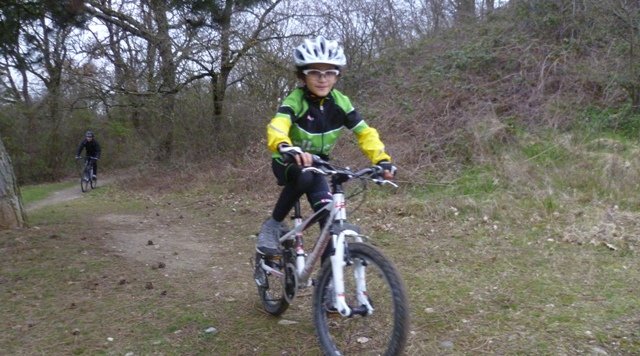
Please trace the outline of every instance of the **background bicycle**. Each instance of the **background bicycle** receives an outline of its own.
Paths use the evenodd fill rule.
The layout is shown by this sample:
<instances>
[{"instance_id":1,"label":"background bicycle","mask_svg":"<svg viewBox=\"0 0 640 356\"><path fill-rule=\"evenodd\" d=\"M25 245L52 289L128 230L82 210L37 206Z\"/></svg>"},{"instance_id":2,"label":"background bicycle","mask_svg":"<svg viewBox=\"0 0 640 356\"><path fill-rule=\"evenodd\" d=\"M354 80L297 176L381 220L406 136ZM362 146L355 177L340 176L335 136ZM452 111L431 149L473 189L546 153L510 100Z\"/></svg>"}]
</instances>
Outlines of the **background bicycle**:
<instances>
[{"instance_id":1,"label":"background bicycle","mask_svg":"<svg viewBox=\"0 0 640 356\"><path fill-rule=\"evenodd\" d=\"M90 189L96 188L97 184L97 177L93 173L93 162L98 158L94 157L87 156L85 157L75 158L79 161L83 160L84 163L82 167L80 179L80 183L82 192L86 192Z\"/></svg>"}]
</instances>

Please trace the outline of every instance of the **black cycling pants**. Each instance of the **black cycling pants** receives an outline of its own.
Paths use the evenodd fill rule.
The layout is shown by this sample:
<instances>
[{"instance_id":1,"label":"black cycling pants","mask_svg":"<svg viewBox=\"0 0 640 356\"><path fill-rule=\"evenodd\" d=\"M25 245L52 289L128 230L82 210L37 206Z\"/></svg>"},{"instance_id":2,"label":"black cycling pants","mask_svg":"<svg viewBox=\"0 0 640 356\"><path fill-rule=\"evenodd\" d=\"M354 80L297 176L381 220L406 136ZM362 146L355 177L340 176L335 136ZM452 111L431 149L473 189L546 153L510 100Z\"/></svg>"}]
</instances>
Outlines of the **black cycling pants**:
<instances>
[{"instance_id":1,"label":"black cycling pants","mask_svg":"<svg viewBox=\"0 0 640 356\"><path fill-rule=\"evenodd\" d=\"M95 159L90 159L90 162L92 166L93 170L93 175L97 175L98 169L97 160ZM88 160L89 160L88 156L87 158L84 158Z\"/></svg>"},{"instance_id":2,"label":"black cycling pants","mask_svg":"<svg viewBox=\"0 0 640 356\"><path fill-rule=\"evenodd\" d=\"M285 164L279 159L273 159L272 164L272 170L278 181L278 185L284 185L271 216L277 221L283 221L298 199L305 193L314 212L319 210L329 203L332 199L327 181L324 176L310 172L302 172L302 168L295 164ZM333 251L333 247L330 242L321 257L321 265L328 258ZM326 216L322 216L319 221L320 229L324 227Z\"/></svg>"},{"instance_id":3,"label":"black cycling pants","mask_svg":"<svg viewBox=\"0 0 640 356\"><path fill-rule=\"evenodd\" d=\"M284 186L277 201L271 216L277 221L283 221L296 202L302 195L306 195L308 201L314 211L318 211L324 206L332 200L329 190L329 186L325 177L321 175L310 172L302 172L302 168L295 164L285 164L279 159L272 159L272 170L278 181L278 184Z\"/></svg>"}]
</instances>

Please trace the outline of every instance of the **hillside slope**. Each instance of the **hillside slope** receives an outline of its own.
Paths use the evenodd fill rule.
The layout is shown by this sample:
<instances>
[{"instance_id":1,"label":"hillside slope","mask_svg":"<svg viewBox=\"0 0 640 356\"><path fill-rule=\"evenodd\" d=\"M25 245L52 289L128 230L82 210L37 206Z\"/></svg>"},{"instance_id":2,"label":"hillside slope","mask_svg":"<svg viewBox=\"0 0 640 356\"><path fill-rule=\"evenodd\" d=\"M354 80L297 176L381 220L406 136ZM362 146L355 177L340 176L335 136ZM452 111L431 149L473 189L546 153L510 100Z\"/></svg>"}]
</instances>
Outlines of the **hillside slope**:
<instances>
[{"instance_id":1,"label":"hillside slope","mask_svg":"<svg viewBox=\"0 0 640 356\"><path fill-rule=\"evenodd\" d=\"M482 163L495 158L496 149L507 144L518 146L524 137L550 131L563 132L578 130L586 134L605 131L637 139L640 125L640 109L632 106L633 83L639 83L631 67L638 65L627 36L614 28L619 25L608 9L596 6L572 12L560 1L523 1L506 7L483 22L476 23L427 38L413 46L384 54L369 73L359 74L357 79L362 80L357 99L367 114L384 135L386 141L402 164L411 167L445 163L449 167L453 164Z\"/></svg>"}]
</instances>

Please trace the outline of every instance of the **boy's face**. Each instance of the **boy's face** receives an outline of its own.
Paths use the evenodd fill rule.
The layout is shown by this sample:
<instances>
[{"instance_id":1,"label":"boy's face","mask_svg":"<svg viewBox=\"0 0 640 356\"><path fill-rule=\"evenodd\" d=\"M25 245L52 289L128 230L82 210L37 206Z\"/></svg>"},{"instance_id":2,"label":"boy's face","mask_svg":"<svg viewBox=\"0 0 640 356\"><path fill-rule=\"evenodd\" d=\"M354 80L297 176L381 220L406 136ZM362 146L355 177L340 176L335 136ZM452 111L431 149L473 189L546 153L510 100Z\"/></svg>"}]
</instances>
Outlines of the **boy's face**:
<instances>
[{"instance_id":1,"label":"boy's face","mask_svg":"<svg viewBox=\"0 0 640 356\"><path fill-rule=\"evenodd\" d=\"M335 66L330 64L320 63L308 65L309 73L304 76L304 81L308 89L315 95L319 97L326 97L338 80L338 76L333 72L323 72L321 71L335 70Z\"/></svg>"}]
</instances>

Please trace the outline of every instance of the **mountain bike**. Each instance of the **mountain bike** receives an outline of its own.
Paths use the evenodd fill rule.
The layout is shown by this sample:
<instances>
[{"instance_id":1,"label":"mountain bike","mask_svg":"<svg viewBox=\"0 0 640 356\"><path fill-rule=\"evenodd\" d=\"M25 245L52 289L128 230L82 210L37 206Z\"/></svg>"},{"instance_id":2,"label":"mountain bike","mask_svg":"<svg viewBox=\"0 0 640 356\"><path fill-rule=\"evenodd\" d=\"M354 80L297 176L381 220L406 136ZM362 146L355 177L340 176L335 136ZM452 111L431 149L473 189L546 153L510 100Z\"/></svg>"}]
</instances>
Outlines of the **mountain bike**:
<instances>
[{"instance_id":1,"label":"mountain bike","mask_svg":"<svg viewBox=\"0 0 640 356\"><path fill-rule=\"evenodd\" d=\"M82 168L80 182L82 192L88 192L89 188L94 189L97 184L97 178L93 176L93 161L98 159L96 157L92 157L86 156L88 157L84 157L84 165ZM76 159L81 159L80 157Z\"/></svg>"},{"instance_id":2,"label":"mountain bike","mask_svg":"<svg viewBox=\"0 0 640 356\"><path fill-rule=\"evenodd\" d=\"M380 178L383 168L375 166L354 172L348 168L336 167L314 156L314 166L302 169L329 177L333 200L320 210L303 220L300 211L300 201L296 203L293 214L294 226L290 231L282 230L280 239L282 255L271 258L256 252L254 267L254 277L264 310L277 317L285 312L294 299L298 291L313 285L313 322L322 351L328 355L356 354L395 355L401 353L406 342L409 325L409 307L402 279L391 261L377 248L368 243L369 237L361 234L357 226L347 223L346 199L342 184L358 178L364 184L372 182L382 185L388 184L397 187L395 183ZM306 254L303 245L303 232L315 223L328 217L310 253ZM322 263L315 279L310 278L314 267L328 245L331 250L330 256Z\"/></svg>"}]
</instances>

